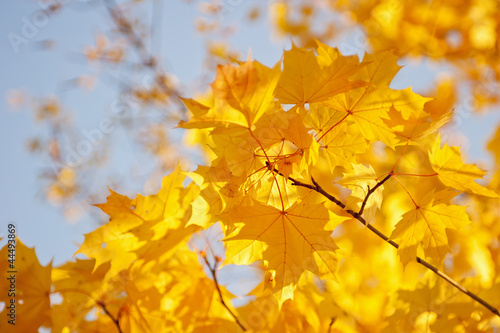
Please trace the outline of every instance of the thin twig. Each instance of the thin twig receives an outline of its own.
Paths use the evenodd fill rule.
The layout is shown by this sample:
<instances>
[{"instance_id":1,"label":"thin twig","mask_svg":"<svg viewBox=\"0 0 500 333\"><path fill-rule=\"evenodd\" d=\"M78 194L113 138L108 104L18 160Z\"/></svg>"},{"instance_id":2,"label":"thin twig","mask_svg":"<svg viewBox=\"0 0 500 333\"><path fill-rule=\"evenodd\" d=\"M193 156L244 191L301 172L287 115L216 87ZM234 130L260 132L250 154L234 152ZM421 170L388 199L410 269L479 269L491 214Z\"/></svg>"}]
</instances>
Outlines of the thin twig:
<instances>
[{"instance_id":1,"label":"thin twig","mask_svg":"<svg viewBox=\"0 0 500 333\"><path fill-rule=\"evenodd\" d=\"M328 333L330 333L333 325L336 319L336 317L332 317L331 320L330 324L329 322Z\"/></svg>"},{"instance_id":2,"label":"thin twig","mask_svg":"<svg viewBox=\"0 0 500 333\"><path fill-rule=\"evenodd\" d=\"M377 183L374 187L370 189L369 185L367 194L364 199L362 203L361 207L358 213L360 215L362 215L367 202L372 193L373 193L389 179L392 177L393 173L392 170L383 180Z\"/></svg>"},{"instance_id":3,"label":"thin twig","mask_svg":"<svg viewBox=\"0 0 500 333\"><path fill-rule=\"evenodd\" d=\"M143 40L134 30L132 24L123 14L119 8L117 3L113 0L103 0L103 2L110 15L117 26L119 32L121 32L134 47L144 65L152 68L156 67L156 62L152 56L150 55L143 42Z\"/></svg>"},{"instance_id":4,"label":"thin twig","mask_svg":"<svg viewBox=\"0 0 500 333\"><path fill-rule=\"evenodd\" d=\"M313 185L301 182L288 176L288 179L292 181L292 185L307 188L322 194L324 197L333 202L340 207L346 212L363 224L371 231L398 250L399 244L390 239L384 234L366 221L361 214L363 209L358 212L349 209L345 209L345 204L327 192L311 177ZM417 256L416 259L417 262L433 272L440 277L463 293L467 295L488 309L494 314L500 317L500 313L499 310L481 298L464 287L434 266L423 259ZM392 176L392 171L372 189L370 189L365 198L364 203L366 203L368 197L380 186ZM275 169L270 169L270 170L284 176Z\"/></svg>"},{"instance_id":5,"label":"thin twig","mask_svg":"<svg viewBox=\"0 0 500 333\"><path fill-rule=\"evenodd\" d=\"M94 298L84 290L76 288L60 288L62 289L57 289L50 293L52 294L59 293L72 292L82 294L92 299L98 306L102 308L105 313L113 322L117 328L119 333L123 333L120 326L119 321L119 320L121 316L121 311L118 312L118 314L117 318L113 318L115 317L110 313L105 304L101 301Z\"/></svg>"},{"instance_id":6,"label":"thin twig","mask_svg":"<svg viewBox=\"0 0 500 333\"><path fill-rule=\"evenodd\" d=\"M151 69L156 75L156 82L161 90L168 95L179 96L178 92L168 87L162 79L164 77L164 73L161 69L157 61L150 51L148 51L142 39L134 29L133 24L128 20L120 9L115 0L102 0L109 14L116 25L119 32L123 34L128 41L133 47L142 62L142 64Z\"/></svg>"},{"instance_id":7,"label":"thin twig","mask_svg":"<svg viewBox=\"0 0 500 333\"><path fill-rule=\"evenodd\" d=\"M117 318L114 318L114 317L109 311L104 303L100 301L95 302L101 307L106 314L113 322L117 328L119 333L123 333L123 332L120 326L119 321L120 315L120 311L118 314Z\"/></svg>"},{"instance_id":8,"label":"thin twig","mask_svg":"<svg viewBox=\"0 0 500 333\"><path fill-rule=\"evenodd\" d=\"M223 305L233 318L240 328L244 331L246 331L246 329L240 321L238 317L236 315L229 307L224 300L220 287L218 282L216 273L217 267L217 262L216 260L212 268L206 256L202 256L206 264L210 271L217 291L222 305Z\"/></svg>"}]
</instances>

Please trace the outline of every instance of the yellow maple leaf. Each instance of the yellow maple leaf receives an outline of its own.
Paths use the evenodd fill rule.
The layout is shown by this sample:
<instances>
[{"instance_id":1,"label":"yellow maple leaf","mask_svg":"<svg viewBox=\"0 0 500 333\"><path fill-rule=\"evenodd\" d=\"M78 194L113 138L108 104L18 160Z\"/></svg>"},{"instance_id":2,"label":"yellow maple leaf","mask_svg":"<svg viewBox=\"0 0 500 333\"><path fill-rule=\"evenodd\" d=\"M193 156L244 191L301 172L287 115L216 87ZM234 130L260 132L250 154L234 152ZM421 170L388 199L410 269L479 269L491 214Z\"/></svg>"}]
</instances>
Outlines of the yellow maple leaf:
<instances>
[{"instance_id":1,"label":"yellow maple leaf","mask_svg":"<svg viewBox=\"0 0 500 333\"><path fill-rule=\"evenodd\" d=\"M110 222L85 235L84 242L75 254L80 253L85 254L88 258L97 260L95 269L105 262L111 261L110 274L114 274L130 266L142 253L154 253L156 259L160 255L159 250L169 250L176 244L200 227L193 225L186 229L185 227L191 216L191 204L199 192L198 188L193 184L185 189L182 185L185 176L178 166L169 176L164 177L161 188L157 194L148 196L139 195L132 200L113 192L108 198L108 203L97 206L110 214ZM161 240L168 237L171 242L162 246Z\"/></svg>"},{"instance_id":2,"label":"yellow maple leaf","mask_svg":"<svg viewBox=\"0 0 500 333\"><path fill-rule=\"evenodd\" d=\"M248 264L260 260L267 261L268 270L272 272L272 276L268 282L280 304L293 297L293 290L302 274L306 270L318 275L323 275L333 278L336 269L337 259L334 253L337 247L330 235L332 231L324 230L330 216L323 204L310 205L303 202L297 202L288 209L283 211L256 201L254 206L240 206L233 209L227 215L235 222L241 222L245 224L238 233L225 239L227 246L227 258L233 262L241 264Z\"/></svg>"},{"instance_id":3,"label":"yellow maple leaf","mask_svg":"<svg viewBox=\"0 0 500 333\"><path fill-rule=\"evenodd\" d=\"M428 113L423 109L416 110L405 117L404 114L393 108L391 108L388 113L389 119L384 119L384 122L393 130L395 134L403 138L414 141L422 137L425 137L429 134L433 133L449 121L452 115L452 112L444 113L437 119L432 119L433 115Z\"/></svg>"},{"instance_id":4,"label":"yellow maple leaf","mask_svg":"<svg viewBox=\"0 0 500 333\"><path fill-rule=\"evenodd\" d=\"M143 220L140 215L135 212L136 201L129 198L120 194L110 189L109 188L110 194L107 198L106 203L97 204L93 205L99 208L110 217L110 221L113 221L112 224L121 229L128 230L141 224Z\"/></svg>"},{"instance_id":5,"label":"yellow maple leaf","mask_svg":"<svg viewBox=\"0 0 500 333\"><path fill-rule=\"evenodd\" d=\"M413 209L405 213L395 227L390 237L392 239L401 239L398 250L401 261L405 266L411 261L416 259L418 247L422 248L426 256L430 257L438 261L442 261L449 250L448 239L446 232L446 228L455 229L459 229L471 223L466 212L466 207L441 203L435 205L434 198L434 192L431 192Z\"/></svg>"},{"instance_id":6,"label":"yellow maple leaf","mask_svg":"<svg viewBox=\"0 0 500 333\"><path fill-rule=\"evenodd\" d=\"M322 147L322 151L328 162L332 170L337 166L341 166L347 170L352 169L353 164L356 164L355 155L366 152L368 147L365 138L351 128L348 127L347 123L343 122L327 133L322 139L323 144Z\"/></svg>"},{"instance_id":7,"label":"yellow maple leaf","mask_svg":"<svg viewBox=\"0 0 500 333\"><path fill-rule=\"evenodd\" d=\"M358 125L359 130L366 139L371 141L379 140L393 148L398 142L395 133L385 124L385 120L389 119L388 113L391 109L396 110L406 119L413 113L423 109L423 105L430 100L412 92L410 88L399 90L390 89L389 85L393 78L400 68L397 64L397 57L389 52L383 52L376 55L366 55L362 61L367 65L354 75L352 79L363 80L369 83L368 85L339 94L324 103L335 110L343 111L346 118Z\"/></svg>"},{"instance_id":8,"label":"yellow maple leaf","mask_svg":"<svg viewBox=\"0 0 500 333\"><path fill-rule=\"evenodd\" d=\"M106 262L111 261L113 266L110 271L114 274L127 267L138 257L133 252L145 244L145 242L140 242L137 237L130 233L107 225L103 225L97 229L85 235L84 241L75 254L81 253L91 259L96 259L94 270Z\"/></svg>"},{"instance_id":9,"label":"yellow maple leaf","mask_svg":"<svg viewBox=\"0 0 500 333\"><path fill-rule=\"evenodd\" d=\"M98 266L98 269L94 270L95 264L95 260L83 259L76 259L76 262L68 262L61 266L57 267L52 270L52 282L54 286L54 292L59 292L63 294L65 299L77 304L81 307L85 306L86 302L89 302L91 307L95 305L93 301L90 297L91 294L99 291L106 273L110 269L110 264ZM86 314L82 310L83 313L82 317Z\"/></svg>"},{"instance_id":10,"label":"yellow maple leaf","mask_svg":"<svg viewBox=\"0 0 500 333\"><path fill-rule=\"evenodd\" d=\"M299 48L293 45L291 50L284 52L283 69L276 91L276 96L281 104L300 104L324 101L335 95L366 84L361 81L350 81L349 78L360 69L364 66L359 63L357 56L342 56L339 51L318 42L317 52L319 56L315 56L314 52Z\"/></svg>"},{"instance_id":11,"label":"yellow maple leaf","mask_svg":"<svg viewBox=\"0 0 500 333\"><path fill-rule=\"evenodd\" d=\"M342 123L346 116L346 113L342 110L335 109L330 107L324 103L311 103L309 106L309 112L304 116L304 122L310 127L316 131L316 136L319 138L325 134L323 133L332 129L330 128L335 128L337 125Z\"/></svg>"},{"instance_id":12,"label":"yellow maple leaf","mask_svg":"<svg viewBox=\"0 0 500 333\"><path fill-rule=\"evenodd\" d=\"M193 115L188 121L181 120L178 125L179 127L189 129L200 128L227 127L247 127L247 121L242 113L237 112L223 100L219 99L214 100L212 95L212 98L207 101L200 102L194 99L182 98L181 99L186 106Z\"/></svg>"},{"instance_id":13,"label":"yellow maple leaf","mask_svg":"<svg viewBox=\"0 0 500 333\"><path fill-rule=\"evenodd\" d=\"M50 263L45 267L40 264L36 256L34 248L29 248L23 244L20 240L16 239L16 245L14 255L15 260L11 264L7 259L12 252L9 252L7 245L0 250L0 256L5 259L0 261L0 268L3 273L0 285L2 292L0 295L0 303L4 303L3 309L0 313L2 320L0 320L0 331L5 332L17 332L21 333L32 332L37 332L40 326L50 326L50 310L51 276L52 264ZM12 323L8 322L13 319Z\"/></svg>"},{"instance_id":14,"label":"yellow maple leaf","mask_svg":"<svg viewBox=\"0 0 500 333\"><path fill-rule=\"evenodd\" d=\"M480 185L473 180L480 179L487 173L474 165L472 165L463 163L461 159L460 147L451 147L446 144L441 149L441 142L440 137L438 137L429 153L430 161L433 169L436 173L441 182L460 191L496 198L499 197L497 193Z\"/></svg>"},{"instance_id":15,"label":"yellow maple leaf","mask_svg":"<svg viewBox=\"0 0 500 333\"><path fill-rule=\"evenodd\" d=\"M306 128L303 122L303 116L296 114L289 122L289 128L284 131L284 136L286 140L294 144L298 149L299 155L303 157L300 161L303 163L300 163L301 169L306 169L308 165L314 165L317 161L319 150L319 145L313 138Z\"/></svg>"},{"instance_id":16,"label":"yellow maple leaf","mask_svg":"<svg viewBox=\"0 0 500 333\"><path fill-rule=\"evenodd\" d=\"M278 63L272 69L265 66L256 61L249 60L240 66L229 65L218 66L216 77L212 85L214 98L226 101L230 106L244 115L247 122L248 127L251 127L261 116L273 102L275 88L278 82L280 74L280 68Z\"/></svg>"},{"instance_id":17,"label":"yellow maple leaf","mask_svg":"<svg viewBox=\"0 0 500 333\"><path fill-rule=\"evenodd\" d=\"M244 175L247 176L252 173L252 171L264 165L260 157L256 155L256 150L260 149L259 142L249 135L248 129L238 130L228 132L215 129L211 134L215 145L212 149L217 156L224 158L232 174L237 177Z\"/></svg>"}]
</instances>

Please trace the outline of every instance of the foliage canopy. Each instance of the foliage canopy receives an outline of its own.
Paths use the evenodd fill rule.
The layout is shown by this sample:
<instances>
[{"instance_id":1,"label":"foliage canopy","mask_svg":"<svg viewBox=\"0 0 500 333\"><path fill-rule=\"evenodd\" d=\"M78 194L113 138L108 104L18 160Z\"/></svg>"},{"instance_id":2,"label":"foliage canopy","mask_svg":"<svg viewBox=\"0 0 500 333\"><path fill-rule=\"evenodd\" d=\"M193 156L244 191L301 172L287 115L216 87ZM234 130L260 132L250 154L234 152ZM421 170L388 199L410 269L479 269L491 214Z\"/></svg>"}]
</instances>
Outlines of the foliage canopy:
<instances>
[{"instance_id":1,"label":"foliage canopy","mask_svg":"<svg viewBox=\"0 0 500 333\"><path fill-rule=\"evenodd\" d=\"M307 37L308 28L287 23L284 3L277 5L278 28L292 35L301 33L304 47L293 45L274 66L268 67L252 59L217 66L215 77L208 91L193 98L180 98L190 114L178 124L205 155L207 163L190 172L178 166L162 180L161 189L155 194L130 198L111 190L106 202L95 205L110 217L108 222L87 234L77 253L87 256L56 267L40 265L33 250L18 241L18 332L35 332L41 325L55 332L379 332L487 332L500 328L500 302L498 202L498 164L489 183L482 180L486 172L473 164L467 164L459 149L442 142L440 130L454 115L447 102L419 95L410 89L394 89L389 86L401 67L397 64L401 54L412 50L408 44L392 51L381 51L402 38L388 24L373 44L376 52L359 57L343 55L338 49ZM245 298L221 282L226 271L236 265L249 266L260 278ZM370 11L364 7L351 7L353 15L413 9L397 1L398 6L383 2ZM478 50L488 46L489 40L475 31L468 42ZM500 131L489 145L498 163ZM157 89L179 95L162 80ZM0 321L0 330L12 329L6 321ZM1 294L0 301L9 304L7 294ZM0 269L7 271L7 262L1 261ZM3 247L1 256L7 257L8 247ZM51 295L58 295L59 302L51 302ZM0 286L9 289L4 278ZM449 55L432 53L436 58Z\"/></svg>"}]
</instances>

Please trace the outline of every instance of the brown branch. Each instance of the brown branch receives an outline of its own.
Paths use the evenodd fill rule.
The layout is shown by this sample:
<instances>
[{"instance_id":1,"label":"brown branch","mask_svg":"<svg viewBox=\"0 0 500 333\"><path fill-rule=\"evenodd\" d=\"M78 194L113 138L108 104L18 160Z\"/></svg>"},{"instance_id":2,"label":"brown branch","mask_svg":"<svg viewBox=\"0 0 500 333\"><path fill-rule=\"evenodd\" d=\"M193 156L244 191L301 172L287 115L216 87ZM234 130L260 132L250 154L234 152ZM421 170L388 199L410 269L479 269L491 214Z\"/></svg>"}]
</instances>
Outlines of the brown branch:
<instances>
[{"instance_id":1,"label":"brown branch","mask_svg":"<svg viewBox=\"0 0 500 333\"><path fill-rule=\"evenodd\" d=\"M51 292L51 294L59 293L72 292L82 294L88 297L94 301L98 306L102 308L105 313L113 322L117 328L119 333L123 333L119 323L119 320L121 316L121 311L119 311L117 318L113 318L115 317L110 313L105 304L101 301L94 298L84 290L76 288L64 288L60 289L57 289Z\"/></svg>"},{"instance_id":2,"label":"brown branch","mask_svg":"<svg viewBox=\"0 0 500 333\"><path fill-rule=\"evenodd\" d=\"M118 31L122 33L127 39L131 45L133 45L141 60L145 66L153 68L156 67L156 62L154 58L150 56L142 40L139 36L134 30L132 24L123 14L115 0L102 0L110 15L113 20L117 26Z\"/></svg>"},{"instance_id":3,"label":"brown branch","mask_svg":"<svg viewBox=\"0 0 500 333\"><path fill-rule=\"evenodd\" d=\"M368 190L367 194L364 199L362 203L361 207L358 213L360 215L362 215L367 202L369 197L381 186L389 179L392 177L393 173L392 170L384 179L376 184L371 190L369 186L368 185Z\"/></svg>"},{"instance_id":4,"label":"brown branch","mask_svg":"<svg viewBox=\"0 0 500 333\"><path fill-rule=\"evenodd\" d=\"M155 58L147 49L141 37L137 33L134 29L133 24L128 20L120 9L115 0L102 0L109 14L117 27L118 31L123 34L130 44L132 45L143 65L151 69L156 75L156 82L162 91L168 95L179 96L178 92L168 87L162 79L164 76L164 72L162 71L158 62Z\"/></svg>"},{"instance_id":5,"label":"brown branch","mask_svg":"<svg viewBox=\"0 0 500 333\"><path fill-rule=\"evenodd\" d=\"M240 328L244 331L246 331L246 329L240 321L238 317L236 315L225 302L219 285L216 273L217 267L217 261L214 263L213 268L210 264L206 256L202 256L206 264L210 271L217 291L221 302L222 304L233 318Z\"/></svg>"},{"instance_id":6,"label":"brown branch","mask_svg":"<svg viewBox=\"0 0 500 333\"><path fill-rule=\"evenodd\" d=\"M332 317L330 322L329 325L328 329L328 333L330 333L333 325L336 320L336 317Z\"/></svg>"},{"instance_id":7,"label":"brown branch","mask_svg":"<svg viewBox=\"0 0 500 333\"><path fill-rule=\"evenodd\" d=\"M391 177L394 174L391 172L372 189L369 190L363 202L363 204L359 212L354 211L349 209L345 209L345 204L327 192L311 177L313 185L305 183L289 177L287 178L292 181L292 185L307 188L322 194L324 197L333 202L354 218L366 226L371 231L377 235L377 236L397 249L399 248L399 244L391 240L387 236L370 224L368 224L361 214L362 214L364 207L369 196L379 187ZM456 288L485 307L494 314L500 317L500 313L499 310L484 300L461 285L436 267L421 258L417 256L416 259L417 262L433 272L437 275ZM284 176L275 169L272 169L268 166L270 170Z\"/></svg>"},{"instance_id":8,"label":"brown branch","mask_svg":"<svg viewBox=\"0 0 500 333\"><path fill-rule=\"evenodd\" d=\"M123 333L123 332L120 326L119 321L120 315L120 311L118 314L117 318L113 318L115 317L110 313L105 304L101 301L96 301L97 304L102 308L105 313L113 322L117 328L119 333Z\"/></svg>"}]
</instances>

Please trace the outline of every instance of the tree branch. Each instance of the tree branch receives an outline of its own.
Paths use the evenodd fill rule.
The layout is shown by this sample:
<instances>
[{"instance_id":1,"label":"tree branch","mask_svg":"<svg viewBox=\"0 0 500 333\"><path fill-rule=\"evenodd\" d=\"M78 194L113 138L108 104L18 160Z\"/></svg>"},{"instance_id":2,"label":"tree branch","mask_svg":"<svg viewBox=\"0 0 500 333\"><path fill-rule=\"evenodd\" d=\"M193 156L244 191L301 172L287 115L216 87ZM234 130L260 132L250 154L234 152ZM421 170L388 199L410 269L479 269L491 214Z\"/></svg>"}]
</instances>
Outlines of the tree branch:
<instances>
[{"instance_id":1,"label":"tree branch","mask_svg":"<svg viewBox=\"0 0 500 333\"><path fill-rule=\"evenodd\" d=\"M118 31L126 38L129 43L133 46L143 65L151 69L156 75L156 82L161 90L168 95L179 96L178 92L168 87L162 79L164 77L164 73L161 69L158 62L152 54L147 49L142 39L134 29L133 25L130 20L126 18L124 14L120 9L115 0L102 0L109 14L117 27Z\"/></svg>"},{"instance_id":2,"label":"tree branch","mask_svg":"<svg viewBox=\"0 0 500 333\"><path fill-rule=\"evenodd\" d=\"M328 333L330 333L333 325L336 319L336 317L332 317L328 327Z\"/></svg>"},{"instance_id":3,"label":"tree branch","mask_svg":"<svg viewBox=\"0 0 500 333\"><path fill-rule=\"evenodd\" d=\"M120 311L118 314L117 318L113 318L115 317L110 313L105 304L101 301L96 301L97 304L102 308L105 313L113 322L117 328L119 333L123 333L123 332L120 326L119 321L120 315Z\"/></svg>"},{"instance_id":4,"label":"tree branch","mask_svg":"<svg viewBox=\"0 0 500 333\"><path fill-rule=\"evenodd\" d=\"M238 317L236 315L229 307L224 300L220 287L218 282L216 273L217 267L217 261L214 263L213 268L210 264L206 256L202 256L206 264L210 271L217 291L221 302L222 304L234 319L235 321L238 325L243 331L246 331L246 329L240 321Z\"/></svg>"},{"instance_id":5,"label":"tree branch","mask_svg":"<svg viewBox=\"0 0 500 333\"><path fill-rule=\"evenodd\" d=\"M363 211L369 196L379 187L385 182L392 177L393 173L392 171L382 180L376 184L373 188L369 190L364 200L360 210L356 212L350 209L346 209L345 204L327 192L311 177L313 185L301 182L291 177L287 178L292 181L292 185L307 188L323 195L324 197L333 202L354 218L366 226L371 231L377 235L377 236L397 249L399 248L399 244L391 240L387 236L370 224L369 225L362 216ZM484 300L461 285L436 267L421 258L417 256L416 259L417 262L433 272L437 275L456 288L485 307L494 314L500 317L500 313L499 310ZM268 165L269 170L278 174L284 177L284 175L280 173L275 169Z\"/></svg>"}]
</instances>

